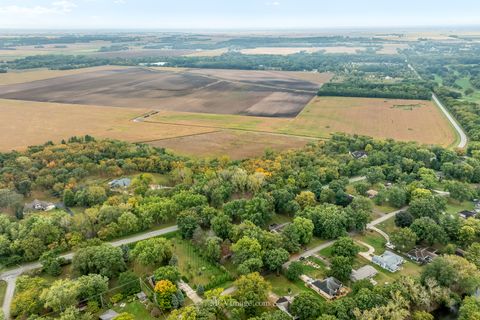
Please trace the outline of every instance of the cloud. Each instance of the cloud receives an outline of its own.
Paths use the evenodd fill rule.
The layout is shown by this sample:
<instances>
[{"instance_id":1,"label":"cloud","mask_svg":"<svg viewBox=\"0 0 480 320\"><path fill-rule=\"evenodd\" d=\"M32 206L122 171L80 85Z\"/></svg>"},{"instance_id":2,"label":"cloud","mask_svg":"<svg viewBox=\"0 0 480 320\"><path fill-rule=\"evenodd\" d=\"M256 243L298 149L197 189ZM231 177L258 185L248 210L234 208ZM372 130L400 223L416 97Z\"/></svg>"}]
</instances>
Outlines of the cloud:
<instances>
[{"instance_id":1,"label":"cloud","mask_svg":"<svg viewBox=\"0 0 480 320\"><path fill-rule=\"evenodd\" d=\"M56 1L47 6L20 6L16 5L0 6L0 14L17 15L39 16L43 15L52 14L63 14L71 12L77 6L74 2L66 0L59 0L61 1Z\"/></svg>"},{"instance_id":2,"label":"cloud","mask_svg":"<svg viewBox=\"0 0 480 320\"><path fill-rule=\"evenodd\" d=\"M273 1L271 2L267 2L266 5L271 6L279 6L281 3L277 1Z\"/></svg>"},{"instance_id":3,"label":"cloud","mask_svg":"<svg viewBox=\"0 0 480 320\"><path fill-rule=\"evenodd\" d=\"M114 0L114 3L117 4L125 4L128 2L125 0Z\"/></svg>"}]
</instances>

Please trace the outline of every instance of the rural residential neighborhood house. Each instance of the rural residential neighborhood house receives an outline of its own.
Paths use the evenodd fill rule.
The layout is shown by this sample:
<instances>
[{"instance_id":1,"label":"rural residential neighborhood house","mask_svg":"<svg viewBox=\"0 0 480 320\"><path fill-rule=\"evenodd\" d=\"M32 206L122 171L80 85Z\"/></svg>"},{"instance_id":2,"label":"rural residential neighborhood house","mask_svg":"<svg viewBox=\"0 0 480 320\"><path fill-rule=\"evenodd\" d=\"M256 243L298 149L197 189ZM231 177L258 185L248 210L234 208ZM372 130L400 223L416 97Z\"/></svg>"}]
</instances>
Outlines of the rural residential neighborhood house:
<instances>
[{"instance_id":1,"label":"rural residential neighborhood house","mask_svg":"<svg viewBox=\"0 0 480 320\"><path fill-rule=\"evenodd\" d=\"M435 249L431 248L423 248L419 247L411 250L407 253L407 257L416 262L424 264L429 263L438 256Z\"/></svg>"},{"instance_id":2,"label":"rural residential neighborhood house","mask_svg":"<svg viewBox=\"0 0 480 320\"><path fill-rule=\"evenodd\" d=\"M296 319L295 318L295 317L291 315L289 310L294 298L290 296L282 296L284 297L280 297L275 303L275 306L280 310L282 311L292 318Z\"/></svg>"},{"instance_id":3,"label":"rural residential neighborhood house","mask_svg":"<svg viewBox=\"0 0 480 320\"><path fill-rule=\"evenodd\" d=\"M373 256L372 261L374 263L387 270L391 272L395 272L399 270L400 269L402 264L406 261L401 257L397 255L390 251L386 251L380 256Z\"/></svg>"},{"instance_id":4,"label":"rural residential neighborhood house","mask_svg":"<svg viewBox=\"0 0 480 320\"><path fill-rule=\"evenodd\" d=\"M366 265L356 270L353 270L351 276L351 280L355 282L358 281L366 279L371 279L378 274L378 271L373 267L369 265Z\"/></svg>"},{"instance_id":5,"label":"rural residential neighborhood house","mask_svg":"<svg viewBox=\"0 0 480 320\"><path fill-rule=\"evenodd\" d=\"M337 279L333 277L330 277L323 280L315 280L305 275L302 275L301 278L305 283L308 287L312 289L327 299L330 300L334 299L344 294L343 290L343 284Z\"/></svg>"},{"instance_id":6,"label":"rural residential neighborhood house","mask_svg":"<svg viewBox=\"0 0 480 320\"><path fill-rule=\"evenodd\" d=\"M473 217L477 216L476 215L476 212L474 211L465 210L458 213L458 214L461 218L466 219Z\"/></svg>"},{"instance_id":7,"label":"rural residential neighborhood house","mask_svg":"<svg viewBox=\"0 0 480 320\"><path fill-rule=\"evenodd\" d=\"M123 178L119 179L116 179L109 182L108 184L110 188L115 189L121 188L125 188L129 187L131 183L131 179L127 178Z\"/></svg>"},{"instance_id":8,"label":"rural residential neighborhood house","mask_svg":"<svg viewBox=\"0 0 480 320\"><path fill-rule=\"evenodd\" d=\"M56 208L55 204L53 203L42 201L36 199L30 203L25 205L24 210L24 211L28 212L29 211L48 211L52 210Z\"/></svg>"},{"instance_id":9,"label":"rural residential neighborhood house","mask_svg":"<svg viewBox=\"0 0 480 320\"><path fill-rule=\"evenodd\" d=\"M356 151L350 152L350 154L353 158L358 159L363 159L368 157L367 152L362 150L358 150L360 151Z\"/></svg>"}]
</instances>

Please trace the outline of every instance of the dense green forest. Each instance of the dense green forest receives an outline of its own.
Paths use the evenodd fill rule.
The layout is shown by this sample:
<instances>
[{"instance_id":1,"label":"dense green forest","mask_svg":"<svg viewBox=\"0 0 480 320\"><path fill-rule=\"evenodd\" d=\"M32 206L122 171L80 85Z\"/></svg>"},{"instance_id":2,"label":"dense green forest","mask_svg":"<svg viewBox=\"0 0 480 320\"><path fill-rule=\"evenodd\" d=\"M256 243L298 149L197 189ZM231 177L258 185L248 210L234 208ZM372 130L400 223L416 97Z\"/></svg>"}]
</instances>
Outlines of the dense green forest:
<instances>
[{"instance_id":1,"label":"dense green forest","mask_svg":"<svg viewBox=\"0 0 480 320\"><path fill-rule=\"evenodd\" d=\"M387 98L398 99L410 99L429 100L431 97L431 88L429 88L427 83L420 81L409 81L394 83L378 83L366 82L360 79L338 83L334 82L327 83L323 85L318 92L318 96L334 96L357 97Z\"/></svg>"}]
</instances>

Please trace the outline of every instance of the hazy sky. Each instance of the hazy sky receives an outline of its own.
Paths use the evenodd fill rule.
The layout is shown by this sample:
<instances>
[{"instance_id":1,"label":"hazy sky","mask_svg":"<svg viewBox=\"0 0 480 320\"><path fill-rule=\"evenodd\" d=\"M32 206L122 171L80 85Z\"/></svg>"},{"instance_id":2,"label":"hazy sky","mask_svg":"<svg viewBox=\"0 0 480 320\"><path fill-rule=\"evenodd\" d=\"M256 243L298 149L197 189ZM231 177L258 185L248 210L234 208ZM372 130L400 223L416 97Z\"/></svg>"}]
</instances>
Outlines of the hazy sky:
<instances>
[{"instance_id":1,"label":"hazy sky","mask_svg":"<svg viewBox=\"0 0 480 320\"><path fill-rule=\"evenodd\" d=\"M225 28L240 29L315 28L395 26L469 25L480 25L480 0L474 0L258 0L0 0L0 28L112 28L185 29L218 29Z\"/></svg>"}]
</instances>

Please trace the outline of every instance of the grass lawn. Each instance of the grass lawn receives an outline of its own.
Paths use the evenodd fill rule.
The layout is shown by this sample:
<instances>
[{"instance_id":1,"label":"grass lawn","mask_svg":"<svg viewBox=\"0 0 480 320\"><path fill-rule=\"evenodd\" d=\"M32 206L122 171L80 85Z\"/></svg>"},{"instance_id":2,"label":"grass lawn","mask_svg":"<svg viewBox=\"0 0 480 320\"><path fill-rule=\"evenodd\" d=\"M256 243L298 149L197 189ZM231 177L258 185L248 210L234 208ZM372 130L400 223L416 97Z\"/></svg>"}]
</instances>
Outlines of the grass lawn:
<instances>
[{"instance_id":1,"label":"grass lawn","mask_svg":"<svg viewBox=\"0 0 480 320\"><path fill-rule=\"evenodd\" d=\"M154 320L159 318L151 317L150 313L140 301L136 300L132 302L127 302L125 306L123 308L118 305L112 308L117 312L120 313L126 312L134 316L134 319L143 320Z\"/></svg>"},{"instance_id":2,"label":"grass lawn","mask_svg":"<svg viewBox=\"0 0 480 320\"><path fill-rule=\"evenodd\" d=\"M395 217L393 217L379 224L377 227L388 234L398 229L398 228L395 224Z\"/></svg>"},{"instance_id":3,"label":"grass lawn","mask_svg":"<svg viewBox=\"0 0 480 320\"><path fill-rule=\"evenodd\" d=\"M274 214L273 218L268 222L271 224L275 223L277 224L281 224L285 223L292 222L293 218L286 215L280 214Z\"/></svg>"},{"instance_id":4,"label":"grass lawn","mask_svg":"<svg viewBox=\"0 0 480 320\"><path fill-rule=\"evenodd\" d=\"M313 292L311 289L307 288L301 280L297 280L293 282L287 279L285 276L281 275L277 276L276 274L269 274L264 278L272 285L272 291L276 294L280 296L289 295L294 295L298 294L302 292Z\"/></svg>"},{"instance_id":5,"label":"grass lawn","mask_svg":"<svg viewBox=\"0 0 480 320\"><path fill-rule=\"evenodd\" d=\"M213 264L208 261L199 254L197 249L187 240L176 237L171 239L174 245L174 252L178 259L178 266L181 273L184 276L188 279L188 283L194 288L198 285L205 285L219 277L229 273L227 270L222 270L220 267Z\"/></svg>"},{"instance_id":6,"label":"grass lawn","mask_svg":"<svg viewBox=\"0 0 480 320\"><path fill-rule=\"evenodd\" d=\"M386 241L381 235L376 232L370 230L365 232L366 233L362 235L362 234L354 236L354 239L357 240L362 241L372 246L375 250L375 254L381 254L385 251L385 247Z\"/></svg>"},{"instance_id":7,"label":"grass lawn","mask_svg":"<svg viewBox=\"0 0 480 320\"><path fill-rule=\"evenodd\" d=\"M7 286L7 283L5 281L1 280L0 281L0 302L2 305L5 297L5 294Z\"/></svg>"},{"instance_id":8,"label":"grass lawn","mask_svg":"<svg viewBox=\"0 0 480 320\"><path fill-rule=\"evenodd\" d=\"M310 249L320 245L326 242L328 240L321 239L317 237L313 237L310 243L306 246L308 250L309 249Z\"/></svg>"},{"instance_id":9,"label":"grass lawn","mask_svg":"<svg viewBox=\"0 0 480 320\"><path fill-rule=\"evenodd\" d=\"M450 214L456 214L461 211L466 210L473 210L474 208L474 204L472 201L468 201L460 202L449 198L447 204L446 208L446 212Z\"/></svg>"}]
</instances>

